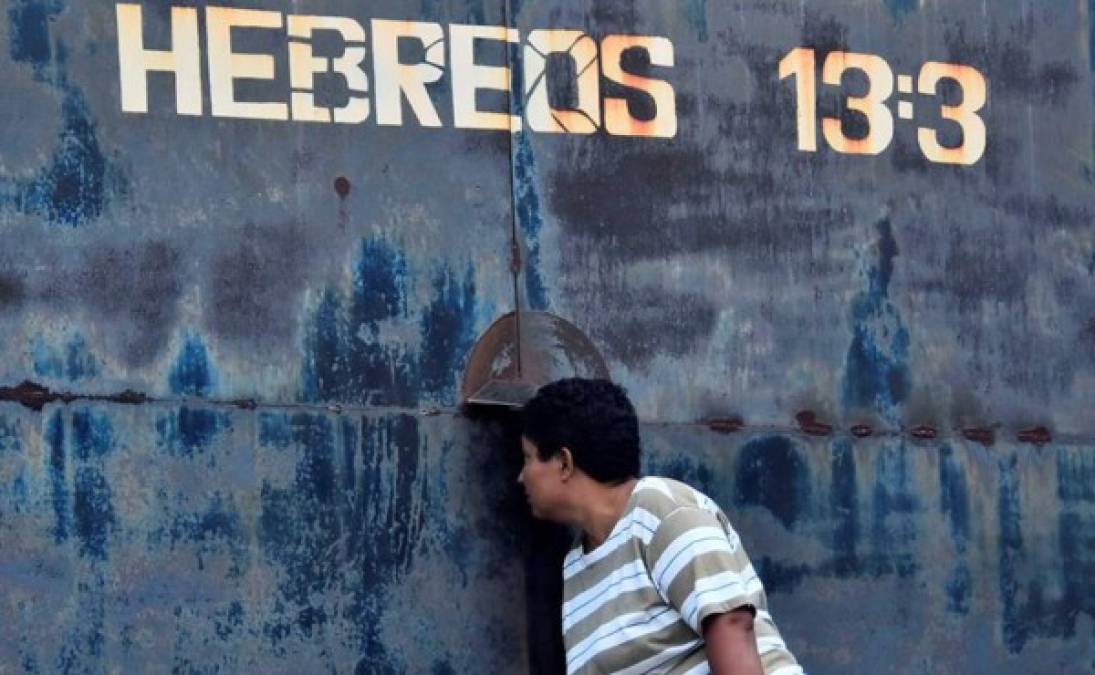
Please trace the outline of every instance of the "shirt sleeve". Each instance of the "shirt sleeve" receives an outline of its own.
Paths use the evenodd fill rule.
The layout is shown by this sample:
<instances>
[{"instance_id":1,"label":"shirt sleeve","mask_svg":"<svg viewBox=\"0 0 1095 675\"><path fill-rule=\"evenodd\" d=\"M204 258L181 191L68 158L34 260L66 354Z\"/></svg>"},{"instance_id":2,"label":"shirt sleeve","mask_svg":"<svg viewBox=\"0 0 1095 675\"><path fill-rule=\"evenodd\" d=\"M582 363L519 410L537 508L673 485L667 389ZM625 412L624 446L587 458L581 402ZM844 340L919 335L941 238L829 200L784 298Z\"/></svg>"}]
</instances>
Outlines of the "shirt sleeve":
<instances>
[{"instance_id":1,"label":"shirt sleeve","mask_svg":"<svg viewBox=\"0 0 1095 675\"><path fill-rule=\"evenodd\" d=\"M676 510L662 520L647 549L647 564L654 584L665 601L680 613L683 619L698 635L702 635L702 623L708 616L747 607L755 616L757 606L764 607L763 587L734 530L716 514L701 508L683 507Z\"/></svg>"}]
</instances>

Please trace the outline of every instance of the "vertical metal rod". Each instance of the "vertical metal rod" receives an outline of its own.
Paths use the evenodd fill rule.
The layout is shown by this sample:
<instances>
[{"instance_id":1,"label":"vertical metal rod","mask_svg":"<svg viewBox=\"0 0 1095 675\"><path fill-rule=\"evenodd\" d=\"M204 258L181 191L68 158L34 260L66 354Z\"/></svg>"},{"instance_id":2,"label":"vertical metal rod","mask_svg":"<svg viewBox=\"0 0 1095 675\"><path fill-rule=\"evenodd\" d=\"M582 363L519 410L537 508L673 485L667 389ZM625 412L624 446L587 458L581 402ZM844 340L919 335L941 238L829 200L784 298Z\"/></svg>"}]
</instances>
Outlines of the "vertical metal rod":
<instances>
[{"instance_id":1,"label":"vertical metal rod","mask_svg":"<svg viewBox=\"0 0 1095 675\"><path fill-rule=\"evenodd\" d=\"M515 169L513 136L516 132L511 127L508 140L509 156L509 180L511 200L511 232L510 267L512 278L515 325L517 348L517 378L522 378L522 361L523 343L521 323L521 308L519 288L519 279L521 268L521 260L517 229L517 204L514 174ZM514 112L514 97L521 94L512 90L515 76L510 56L511 44L505 41L505 61L510 81L510 90L508 104L510 115ZM503 19L506 30L511 29L511 19L510 0L503 0Z\"/></svg>"}]
</instances>

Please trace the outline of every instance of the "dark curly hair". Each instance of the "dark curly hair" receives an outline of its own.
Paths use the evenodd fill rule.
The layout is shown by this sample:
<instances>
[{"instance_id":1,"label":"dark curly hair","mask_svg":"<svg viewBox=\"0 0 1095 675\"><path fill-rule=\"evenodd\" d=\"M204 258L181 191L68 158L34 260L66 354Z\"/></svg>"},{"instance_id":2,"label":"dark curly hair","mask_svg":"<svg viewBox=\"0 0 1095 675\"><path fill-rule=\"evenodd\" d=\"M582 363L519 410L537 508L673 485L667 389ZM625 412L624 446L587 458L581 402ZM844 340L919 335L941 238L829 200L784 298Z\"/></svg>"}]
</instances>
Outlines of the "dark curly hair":
<instances>
[{"instance_id":1,"label":"dark curly hair","mask_svg":"<svg viewBox=\"0 0 1095 675\"><path fill-rule=\"evenodd\" d=\"M568 378L556 381L540 388L537 393L525 406L522 414L523 434L536 445L541 460L546 460L558 454L564 445L571 451L576 466L596 481L614 485L639 476L640 467L640 440L636 413L623 388L605 379Z\"/></svg>"}]
</instances>

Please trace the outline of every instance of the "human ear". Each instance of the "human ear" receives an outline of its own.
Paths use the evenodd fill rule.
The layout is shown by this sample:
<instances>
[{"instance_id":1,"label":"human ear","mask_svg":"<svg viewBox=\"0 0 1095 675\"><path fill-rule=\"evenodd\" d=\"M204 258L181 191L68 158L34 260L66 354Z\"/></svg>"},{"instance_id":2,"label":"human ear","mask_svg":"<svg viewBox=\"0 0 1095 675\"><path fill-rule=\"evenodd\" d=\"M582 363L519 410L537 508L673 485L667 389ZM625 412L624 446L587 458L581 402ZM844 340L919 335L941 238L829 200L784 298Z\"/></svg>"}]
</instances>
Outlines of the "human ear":
<instances>
[{"instance_id":1,"label":"human ear","mask_svg":"<svg viewBox=\"0 0 1095 675\"><path fill-rule=\"evenodd\" d=\"M560 475L562 480L567 480L574 474L575 468L573 456L569 448L564 446L560 450L559 454L560 464Z\"/></svg>"}]
</instances>

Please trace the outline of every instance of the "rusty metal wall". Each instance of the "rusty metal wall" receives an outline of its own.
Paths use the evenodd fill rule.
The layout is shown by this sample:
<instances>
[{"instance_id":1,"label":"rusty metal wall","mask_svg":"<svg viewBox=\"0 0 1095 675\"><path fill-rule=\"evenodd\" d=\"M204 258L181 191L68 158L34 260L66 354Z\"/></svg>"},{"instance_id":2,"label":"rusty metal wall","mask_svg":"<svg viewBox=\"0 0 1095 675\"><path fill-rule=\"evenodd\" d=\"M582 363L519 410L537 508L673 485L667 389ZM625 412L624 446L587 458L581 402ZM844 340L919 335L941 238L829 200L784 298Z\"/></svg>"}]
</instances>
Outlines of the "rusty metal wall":
<instances>
[{"instance_id":1,"label":"rusty metal wall","mask_svg":"<svg viewBox=\"0 0 1095 675\"><path fill-rule=\"evenodd\" d=\"M0 388L0 624L0 672L547 672L538 542L514 484L513 431L504 421L469 419L457 411L459 377L474 339L514 304L509 250L514 226L521 246L520 303L573 321L603 351L614 377L629 388L644 421L645 469L695 482L728 509L762 574L787 641L811 673L1087 672L1095 670L1095 246L1095 1L724 0L543 2L278 0L185 3L294 13L512 27L663 36L674 44L673 67L629 66L673 85L678 123L673 139L455 129L447 77L431 90L443 127L314 124L215 117L176 114L171 77L150 77L148 114L121 111L115 2L4 0L0 31ZM897 120L892 145L875 157L796 149L795 85L778 77L778 62L795 47L879 55L897 75L936 61L973 66L988 80L985 156L968 168L929 163L918 147L916 125L944 127L938 112L955 94L916 98L916 123ZM252 100L289 100L285 31L249 31L239 49L275 56L276 79L239 87ZM142 2L146 42L164 48L171 37L169 3ZM514 63L514 90L522 91L519 46L481 51L483 63ZM836 87L819 87L819 115L842 114ZM563 105L574 93L565 71L545 79Z\"/></svg>"}]
</instances>

